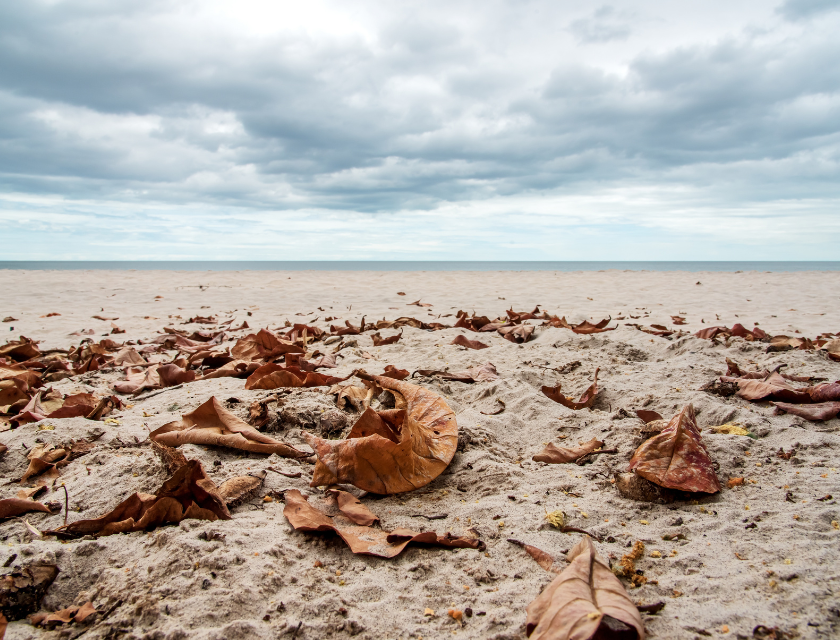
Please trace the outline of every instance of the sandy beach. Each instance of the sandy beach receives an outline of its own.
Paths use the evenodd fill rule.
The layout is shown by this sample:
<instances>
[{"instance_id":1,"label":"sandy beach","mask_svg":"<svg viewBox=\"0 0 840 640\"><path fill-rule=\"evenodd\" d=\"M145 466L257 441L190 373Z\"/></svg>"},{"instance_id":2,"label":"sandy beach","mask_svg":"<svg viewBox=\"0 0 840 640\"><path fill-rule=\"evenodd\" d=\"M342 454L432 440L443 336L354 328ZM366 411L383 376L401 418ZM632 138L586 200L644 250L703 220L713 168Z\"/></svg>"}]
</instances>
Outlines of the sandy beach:
<instances>
[{"instance_id":1,"label":"sandy beach","mask_svg":"<svg viewBox=\"0 0 840 640\"><path fill-rule=\"evenodd\" d=\"M0 523L4 567L37 562L55 563L61 571L40 605L48 612L91 601L100 614L90 623L36 629L25 620L9 623L6 639L72 638L149 640L279 638L475 638L505 640L525 638L525 609L553 578L508 538L539 547L565 567L563 556L584 534L559 531L547 522L545 513L563 510L567 525L592 533L599 553L615 564L640 540L645 550L636 563L643 585L622 579L636 605L665 603L659 613L642 615L649 638L831 638L840 633L838 551L840 547L839 418L817 423L775 411L769 403L711 394L700 388L727 373L727 357L746 371L772 370L782 363L787 374L831 382L840 380L840 365L819 349L767 352L767 343L734 337L716 342L692 335L709 326L759 328L768 334L813 338L840 331L840 278L836 272L759 273L619 272L299 272L3 271L0 285L3 342L23 336L38 341L41 351L77 347L83 339L146 342L162 336L164 327L191 332L247 323L249 328L226 332L220 350L262 327L276 333L297 322L324 329L406 316L454 326L458 310L491 318L538 309L575 323L608 319L615 330L585 335L530 319L534 338L519 345L494 332L477 333L458 328L429 331L405 325L397 343L374 347L370 332L346 337L330 375L344 377L359 369L378 375L386 368L459 371L492 362L499 379L471 384L418 375L408 380L442 396L457 417L459 451L443 473L422 489L388 496L363 495L361 500L381 521L378 527L480 536L486 550L411 546L392 559L353 554L335 534L294 531L283 514L283 492L297 488L316 506L326 505L324 491L311 485L312 463L190 443L179 447L187 458L201 461L214 483L248 474L265 478L257 493L231 509L232 520L187 520L153 530L66 541L34 536L19 517ZM149 433L216 397L243 420L251 403L276 391L246 389L242 378L220 377L121 398L126 406L98 422L79 417L30 422L0 434L8 450L0 464L5 483L0 498L15 497L30 447L98 436L93 450L62 467L59 478L69 493L69 522L101 516L134 492L153 493L168 476L148 442ZM663 504L632 500L616 491L615 480L644 439L637 409L650 410L669 419L690 402L723 489L713 495ZM323 417L336 411L336 398L324 387L292 389L270 412L266 434L306 450L305 430L320 435ZM54 391L108 396L125 376L121 367L106 367L50 383ZM595 437L617 453L596 456L587 464L546 464L531 460L548 443L572 447ZM591 408L572 410L543 395L541 386L558 386L575 399L587 389L597 368L599 392ZM64 522L64 510L57 514L29 513L26 519L39 531L53 530ZM490 346L472 351L449 343L460 334ZM741 425L751 436L712 432L712 426ZM666 326L673 335L646 333L632 324ZM51 483L43 501L64 501L64 492ZM312 345L326 354L336 348L321 341ZM211 324L187 323L198 316L215 318ZM449 609L472 613L456 621Z\"/></svg>"}]
</instances>

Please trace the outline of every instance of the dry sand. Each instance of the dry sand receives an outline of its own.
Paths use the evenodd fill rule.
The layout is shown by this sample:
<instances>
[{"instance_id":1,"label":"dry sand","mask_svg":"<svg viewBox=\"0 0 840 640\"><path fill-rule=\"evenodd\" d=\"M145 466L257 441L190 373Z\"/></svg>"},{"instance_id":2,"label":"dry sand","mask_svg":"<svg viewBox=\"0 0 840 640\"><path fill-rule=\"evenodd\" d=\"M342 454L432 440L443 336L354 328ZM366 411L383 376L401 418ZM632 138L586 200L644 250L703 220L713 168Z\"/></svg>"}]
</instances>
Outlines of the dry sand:
<instances>
[{"instance_id":1,"label":"dry sand","mask_svg":"<svg viewBox=\"0 0 840 640\"><path fill-rule=\"evenodd\" d=\"M840 509L831 494L838 496L838 419L816 424L772 412L770 405L708 395L699 386L725 371L727 356L748 367L768 368L786 362L790 373L838 380L840 365L811 352L765 353L763 345L732 338L727 347L689 336L670 340L641 332L620 322L617 330L586 337L557 328L538 328L533 342L517 346L497 336L452 329L431 333L406 327L400 343L374 349L369 334L357 337L358 347L342 350L337 376L361 367L378 374L387 363L410 370L448 367L455 371L492 361L501 379L472 385L421 379L423 385L438 391L454 409L465 445L442 476L416 493L364 500L388 528L403 527L459 533L474 526L488 545L487 552L410 547L394 560L355 556L332 535L293 533L279 503L253 500L234 509L232 521L189 521L152 531L77 541L33 540L18 519L0 524L6 566L37 560L56 562L62 571L42 604L49 611L90 600L108 616L93 625L49 632L12 622L7 639L75 637L150 640L268 638L377 638L524 638L525 608L553 578L506 538L518 538L560 558L581 537L547 527L544 511L564 510L568 523L602 536L599 552L617 561L637 539L646 543L645 557L638 563L649 583L629 592L636 603L666 602L660 614L643 616L651 638L752 638L755 625L774 626L799 638L828 638L840 635L838 559ZM354 322L411 315L426 320L461 309L496 316L508 309L529 310L536 304L571 321L651 311L641 322L673 325L669 316L682 311L692 332L706 325L758 322L768 334L840 332L840 277L835 273L504 272L500 273L2 271L0 314L20 319L0 326L10 338L25 335L42 342L41 348L68 347L82 339L69 333L93 327L98 340L111 326L90 316L118 317L123 339L154 338L164 325L200 329L169 316L216 315L263 328L330 315ZM242 400L231 408L243 417L249 402L271 392L244 390L243 380L226 378L196 382L159 393L118 414L119 425L76 419L50 420L56 430L39 431L37 422L0 434L9 451L0 464L4 478L19 477L26 465L22 444L65 441L104 430L98 449L65 467L61 476L70 493L70 520L99 516L135 491L153 492L167 476L143 440L150 431L198 406L211 395ZM649 408L669 417L688 402L695 404L704 439L723 480L742 475L747 483L695 502L663 505L634 502L620 496L610 482L641 441L634 409ZM304 473L298 480L269 473L261 495L297 487L320 505L320 491L308 486L309 464L187 445L184 454L202 460L215 482L270 466ZM274 437L301 444L300 424L317 431L320 413L335 405L322 390L295 391L272 426ZM620 453L599 456L592 465L546 465L530 460L548 442L575 444L597 436ZM601 392L593 409L574 412L547 399L539 387L562 382L565 393L576 396L585 389L598 366ZM108 393L120 372L95 372L52 385L65 392ZM459 332L492 345L490 349L470 352L448 344ZM739 422L758 437L710 434L708 426ZM60 525L64 517L36 513L28 520L41 531ZM461 627L445 613L452 607L475 612ZM567 376L544 369L577 360L583 364ZM505 413L487 417L499 398L507 404ZM419 298L434 305L429 309L405 305ZM13 497L18 485L6 484L0 497ZM414 514L448 515L430 522ZM63 500L63 493L51 492L44 500ZM797 449L788 461L775 453Z\"/></svg>"}]
</instances>

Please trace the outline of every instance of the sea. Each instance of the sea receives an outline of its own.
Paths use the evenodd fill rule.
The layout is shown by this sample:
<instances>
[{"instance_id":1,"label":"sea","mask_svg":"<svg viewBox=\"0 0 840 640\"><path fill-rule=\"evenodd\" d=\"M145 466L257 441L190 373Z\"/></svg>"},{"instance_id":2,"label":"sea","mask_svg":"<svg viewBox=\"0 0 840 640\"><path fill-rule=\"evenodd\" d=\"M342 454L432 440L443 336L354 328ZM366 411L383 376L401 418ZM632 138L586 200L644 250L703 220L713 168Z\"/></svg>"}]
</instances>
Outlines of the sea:
<instances>
[{"instance_id":1,"label":"sea","mask_svg":"<svg viewBox=\"0 0 840 640\"><path fill-rule=\"evenodd\" d=\"M762 272L840 271L840 261L0 261L0 270L131 270L204 271L455 271L560 271L564 272L585 271L632 271L739 272L755 271Z\"/></svg>"}]
</instances>

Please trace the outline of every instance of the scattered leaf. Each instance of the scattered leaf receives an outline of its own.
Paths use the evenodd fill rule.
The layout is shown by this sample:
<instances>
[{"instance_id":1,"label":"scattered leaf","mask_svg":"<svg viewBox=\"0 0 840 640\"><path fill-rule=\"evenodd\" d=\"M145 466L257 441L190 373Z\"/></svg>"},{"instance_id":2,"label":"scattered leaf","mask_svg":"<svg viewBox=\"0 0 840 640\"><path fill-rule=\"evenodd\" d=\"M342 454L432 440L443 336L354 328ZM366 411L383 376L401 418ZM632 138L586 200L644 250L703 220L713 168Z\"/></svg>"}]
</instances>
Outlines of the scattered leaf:
<instances>
[{"instance_id":1,"label":"scattered leaf","mask_svg":"<svg viewBox=\"0 0 840 640\"><path fill-rule=\"evenodd\" d=\"M525 543L515 539L507 539L508 542L516 545L522 548L544 569L551 572L558 572L553 566L554 564L554 558L549 554L534 546Z\"/></svg>"},{"instance_id":2,"label":"scattered leaf","mask_svg":"<svg viewBox=\"0 0 840 640\"><path fill-rule=\"evenodd\" d=\"M555 464L574 462L580 458L604 446L604 442L593 438L593 439L577 447L572 448L558 447L551 443L546 446L542 452L533 456L533 461Z\"/></svg>"},{"instance_id":3,"label":"scattered leaf","mask_svg":"<svg viewBox=\"0 0 840 640\"><path fill-rule=\"evenodd\" d=\"M394 344L398 342L402 336L402 332L393 336L386 338L381 337L378 331L370 336L373 341L373 345L376 347L387 345Z\"/></svg>"},{"instance_id":4,"label":"scattered leaf","mask_svg":"<svg viewBox=\"0 0 840 640\"><path fill-rule=\"evenodd\" d=\"M560 392L561 388L560 383L555 387L542 386L541 390L548 398L573 410L579 410L585 408L591 408L596 398L598 392L597 385L597 381L599 369L596 369L592 383L588 389L583 393L577 402L566 396Z\"/></svg>"},{"instance_id":5,"label":"scattered leaf","mask_svg":"<svg viewBox=\"0 0 840 640\"><path fill-rule=\"evenodd\" d=\"M453 340L450 344L464 347L468 349L478 350L482 349L489 348L489 346L479 341L475 341L467 339L464 335L458 334Z\"/></svg>"},{"instance_id":6,"label":"scattered leaf","mask_svg":"<svg viewBox=\"0 0 840 640\"><path fill-rule=\"evenodd\" d=\"M7 498L0 500L0 521L12 517L16 517L26 513L35 511L51 513L50 509L42 503L27 499L15 498Z\"/></svg>"}]
</instances>

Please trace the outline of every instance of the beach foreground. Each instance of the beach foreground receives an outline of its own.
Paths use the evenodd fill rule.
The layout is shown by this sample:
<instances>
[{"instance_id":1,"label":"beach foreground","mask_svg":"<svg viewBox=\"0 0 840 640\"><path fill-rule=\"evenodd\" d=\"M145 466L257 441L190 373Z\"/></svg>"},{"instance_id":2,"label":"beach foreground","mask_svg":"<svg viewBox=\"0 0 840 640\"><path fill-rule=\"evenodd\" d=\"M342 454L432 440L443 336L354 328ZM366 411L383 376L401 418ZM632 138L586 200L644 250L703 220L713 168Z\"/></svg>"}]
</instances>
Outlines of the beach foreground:
<instances>
[{"instance_id":1,"label":"beach foreground","mask_svg":"<svg viewBox=\"0 0 840 640\"><path fill-rule=\"evenodd\" d=\"M294 532L283 514L283 492L298 488L316 506L324 506L323 490L309 486L313 467L309 462L190 444L179 447L188 459L200 460L214 483L249 474L265 479L256 494L231 509L232 520L187 520L153 530L68 541L35 537L19 517L0 524L5 567L48 561L61 569L41 605L48 612L91 601L100 613L93 622L48 630L13 621L5 634L10 639L62 637L159 639L310 638L525 638L525 609L553 578L509 538L541 548L563 569L563 556L584 534L550 526L545 513L563 510L566 525L592 533L600 554L617 565L638 540L644 543L636 580L622 579L635 604L665 603L659 613L642 615L650 638L830 638L840 631L836 558L840 537L839 418L817 422L774 412L773 405L699 390L728 371L727 358L746 370L772 370L783 363L787 374L833 382L840 379L840 364L818 349L767 352L768 343L735 337L714 341L692 335L705 327L742 325L748 330L810 338L840 331L840 280L836 273L524 272L199 272L5 271L0 286L0 315L15 318L0 325L8 341L22 335L38 341L41 350L75 347L84 339L147 342L162 335L164 327L191 332L228 326L222 349L263 327L278 333L299 322L322 329L408 317L454 326L458 310L490 317L539 309L573 324L610 318L614 330L586 335L531 319L534 339L519 345L494 332L478 333L456 328L429 331L409 326L379 331L383 338L403 332L396 344L374 347L370 331L325 345L322 340L310 346L328 354L344 343L330 376L344 377L359 369L379 375L387 365L406 370L462 370L492 362L499 379L471 384L420 375L408 380L440 394L457 415L459 450L443 474L421 489L390 496L360 498L388 531L399 528L480 537L486 550L410 546L392 559L353 554L335 534ZM127 406L96 422L79 417L32 422L0 433L8 451L0 462L6 483L0 498L16 496L29 447L97 436L95 449L60 469L69 497L69 522L101 516L134 492L154 493L168 475L148 443L149 433L193 410L214 396L231 412L247 420L251 403L278 391L245 389L242 378L220 377L121 398ZM632 500L616 491L615 480L644 438L636 410L656 411L668 420L690 402L723 488L718 494L662 504ZM321 435L324 415L334 415L335 397L321 387L292 389L270 408L267 434L306 450L305 430ZM107 396L124 377L122 368L106 367L49 384L55 391ZM594 456L587 465L533 462L546 443L574 447L595 437L617 453ZM562 385L563 394L577 398L589 387L597 368L599 392L591 408L572 410L545 396L540 387ZM54 529L65 521L61 514L29 513L26 520L39 531ZM478 351L450 344L460 334L490 346ZM712 426L740 426L751 435L713 432ZM45 502L65 499L50 479ZM649 333L634 326L663 325L671 335ZM472 612L455 620L447 611ZM187 323L201 315L213 322Z\"/></svg>"}]
</instances>

